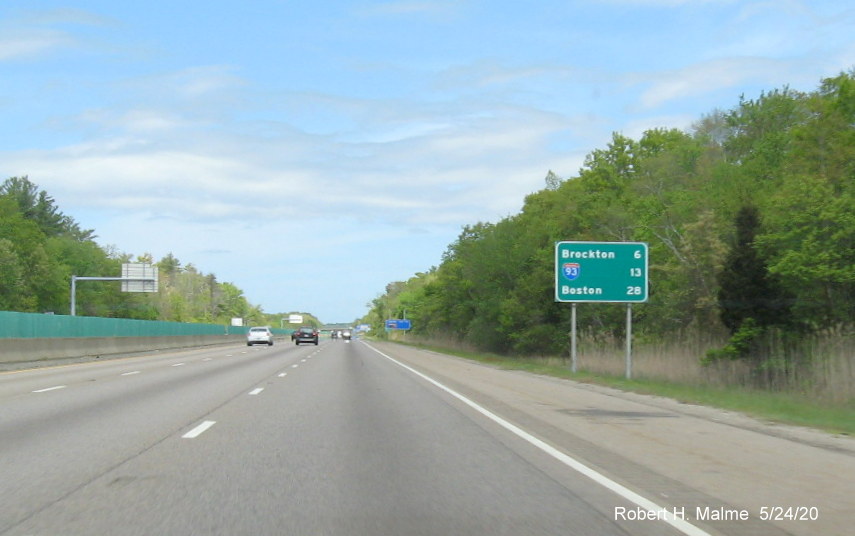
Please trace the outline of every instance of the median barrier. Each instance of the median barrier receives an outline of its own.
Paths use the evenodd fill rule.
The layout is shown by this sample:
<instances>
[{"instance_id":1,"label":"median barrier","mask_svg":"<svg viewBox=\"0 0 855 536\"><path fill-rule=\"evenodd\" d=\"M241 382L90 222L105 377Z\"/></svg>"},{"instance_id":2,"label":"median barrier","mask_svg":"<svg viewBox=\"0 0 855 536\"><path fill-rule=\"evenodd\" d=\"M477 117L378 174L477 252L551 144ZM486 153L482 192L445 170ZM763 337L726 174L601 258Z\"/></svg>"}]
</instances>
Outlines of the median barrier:
<instances>
[{"instance_id":1,"label":"median barrier","mask_svg":"<svg viewBox=\"0 0 855 536\"><path fill-rule=\"evenodd\" d=\"M163 350L171 350L185 348L246 342L245 335L203 335L127 337L23 338L0 338L0 364L5 365L21 363L37 363L48 364L53 360L97 358Z\"/></svg>"}]
</instances>

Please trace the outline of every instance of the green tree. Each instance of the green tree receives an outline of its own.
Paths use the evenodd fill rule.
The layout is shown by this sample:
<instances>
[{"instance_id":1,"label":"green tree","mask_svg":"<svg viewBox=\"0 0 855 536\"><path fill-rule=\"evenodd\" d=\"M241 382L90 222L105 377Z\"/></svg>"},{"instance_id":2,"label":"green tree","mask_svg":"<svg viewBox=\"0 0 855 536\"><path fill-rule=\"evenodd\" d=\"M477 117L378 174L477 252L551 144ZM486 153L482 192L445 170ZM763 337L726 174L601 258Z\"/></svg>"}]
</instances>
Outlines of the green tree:
<instances>
[{"instance_id":1,"label":"green tree","mask_svg":"<svg viewBox=\"0 0 855 536\"><path fill-rule=\"evenodd\" d=\"M832 78L825 79L817 92L806 97L804 105L807 110L807 118L793 129L792 156L789 162L789 167L796 175L820 177L830 182L835 189L842 189L851 184L855 173L855 70Z\"/></svg>"},{"instance_id":2,"label":"green tree","mask_svg":"<svg viewBox=\"0 0 855 536\"><path fill-rule=\"evenodd\" d=\"M36 291L41 283L38 276L46 270L47 259L44 250L47 238L35 222L23 215L14 199L7 195L1 195L0 200L0 236L6 239L4 256L9 263L0 265L0 273L4 273L3 278L14 286L14 297L5 301L10 309L27 312L36 312L39 308L39 299Z\"/></svg>"},{"instance_id":3,"label":"green tree","mask_svg":"<svg viewBox=\"0 0 855 536\"><path fill-rule=\"evenodd\" d=\"M512 353L559 352L566 339L567 312L553 301L553 245L556 240L643 241L650 245L650 301L636 310L635 334L649 340L663 340L679 330L693 329L692 335L718 336L724 331L731 331L731 349L745 353L756 339L776 326L822 329L839 324L851 325L855 314L855 76L855 71L822 81L819 90L808 94L785 89L766 91L756 100L742 98L732 111L716 110L699 121L688 134L675 129L652 129L636 141L616 132L605 148L591 151L576 177L561 179L549 171L544 190L528 195L521 212L494 223L467 224L428 278L416 278L387 287L387 293L372 302L372 315L379 322L404 307L425 319L413 327L422 335L451 338L486 349ZM624 308L604 306L578 308L579 328L592 336L621 336Z\"/></svg>"},{"instance_id":4,"label":"green tree","mask_svg":"<svg viewBox=\"0 0 855 536\"><path fill-rule=\"evenodd\" d=\"M767 187L781 179L786 167L789 153L792 147L793 130L807 120L809 112L805 104L806 96L798 92L786 88L762 93L758 99L753 100L741 98L738 107L729 114L728 120L732 133L725 143L726 150L733 162L738 164L747 175L755 178L756 182Z\"/></svg>"},{"instance_id":5,"label":"green tree","mask_svg":"<svg viewBox=\"0 0 855 536\"><path fill-rule=\"evenodd\" d=\"M755 240L760 224L758 209L753 206L746 206L741 209L736 218L736 240L727 257L719 279L719 302L722 323L734 334L750 318L756 326L765 327L791 324L790 306L790 300L779 283L776 277L769 273L765 260L761 258L755 246Z\"/></svg>"},{"instance_id":6,"label":"green tree","mask_svg":"<svg viewBox=\"0 0 855 536\"><path fill-rule=\"evenodd\" d=\"M26 305L22 303L21 298L27 294L26 285L24 275L25 270L15 250L14 245L10 240L4 238L0 238L0 310L26 310Z\"/></svg>"},{"instance_id":7,"label":"green tree","mask_svg":"<svg viewBox=\"0 0 855 536\"><path fill-rule=\"evenodd\" d=\"M0 187L0 195L10 197L16 201L22 214L28 219L34 221L47 236L55 236L61 234L67 234L80 241L90 240L94 231L80 229L79 225L70 217L63 214L55 204L54 199L43 190L39 191L38 186L30 181L27 176L8 178Z\"/></svg>"},{"instance_id":8,"label":"green tree","mask_svg":"<svg viewBox=\"0 0 855 536\"><path fill-rule=\"evenodd\" d=\"M788 283L796 298L794 306L796 316L816 328L849 322L855 317L855 185L852 180L847 187L837 188L832 181L820 175L808 176L794 176L786 180L770 199L769 219L774 225L773 229L758 237L758 244L768 251L776 253L769 263L769 270Z\"/></svg>"}]
</instances>

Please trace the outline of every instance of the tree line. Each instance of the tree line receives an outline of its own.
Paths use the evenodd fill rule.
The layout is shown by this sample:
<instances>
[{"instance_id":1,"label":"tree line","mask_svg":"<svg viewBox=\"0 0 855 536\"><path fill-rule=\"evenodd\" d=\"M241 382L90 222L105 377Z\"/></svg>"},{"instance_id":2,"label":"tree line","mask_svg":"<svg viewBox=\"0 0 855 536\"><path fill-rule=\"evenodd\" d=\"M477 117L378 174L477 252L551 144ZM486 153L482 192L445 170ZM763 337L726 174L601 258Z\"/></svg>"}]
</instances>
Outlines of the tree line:
<instances>
[{"instance_id":1,"label":"tree line","mask_svg":"<svg viewBox=\"0 0 855 536\"><path fill-rule=\"evenodd\" d=\"M229 324L230 318L242 318L253 324L271 323L272 318L247 300L241 289L231 283L218 281L214 274L205 274L189 263L184 265L170 253L158 261L146 253L137 257L99 246L95 240L94 230L82 229L73 218L62 213L52 197L25 176L8 178L0 186L0 310L24 312L67 314L70 308L70 281L72 275L114 277L120 276L122 263L145 262L156 264L159 270L160 292L148 294L122 292L118 282L80 282L77 286L77 315L138 319Z\"/></svg>"},{"instance_id":2,"label":"tree line","mask_svg":"<svg viewBox=\"0 0 855 536\"><path fill-rule=\"evenodd\" d=\"M442 257L440 264L403 282L392 282L372 303L365 319L381 335L385 318L410 318L413 332L427 338L453 340L488 351L509 354L558 355L566 353L570 305L554 302L554 243L561 240L645 242L649 244L649 301L634 308L634 335L642 341L664 340L678 333L729 340L723 348L709 353L707 359L744 357L752 352L752 345L771 330L795 336L844 326L851 331L855 317L855 70L822 81L812 93L785 88L764 92L756 99L741 97L735 108L710 112L688 129L651 129L636 140L616 132L605 148L592 150L576 176L562 178L549 171L544 189L527 196L520 212L496 222L467 224ZM623 336L624 305L587 304L578 308L578 328L592 338Z\"/></svg>"}]
</instances>

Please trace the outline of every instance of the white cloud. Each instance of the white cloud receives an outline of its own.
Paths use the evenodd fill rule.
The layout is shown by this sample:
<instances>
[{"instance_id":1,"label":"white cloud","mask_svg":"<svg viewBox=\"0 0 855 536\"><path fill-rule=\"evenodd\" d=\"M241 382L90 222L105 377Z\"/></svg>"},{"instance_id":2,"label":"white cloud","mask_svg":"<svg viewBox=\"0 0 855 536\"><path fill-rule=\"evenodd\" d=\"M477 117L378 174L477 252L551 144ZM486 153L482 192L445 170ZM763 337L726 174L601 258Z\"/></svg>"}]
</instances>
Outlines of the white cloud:
<instances>
[{"instance_id":1,"label":"white cloud","mask_svg":"<svg viewBox=\"0 0 855 536\"><path fill-rule=\"evenodd\" d=\"M128 79L123 80L119 85L120 89L130 92L135 97L146 102L155 102L165 107L169 103L193 101L197 99L202 99L202 105L209 102L203 99L214 97L232 97L242 88L246 85L246 81L234 73L235 69L228 65L206 65L189 67L179 70Z\"/></svg>"},{"instance_id":2,"label":"white cloud","mask_svg":"<svg viewBox=\"0 0 855 536\"><path fill-rule=\"evenodd\" d=\"M52 51L69 45L74 42L68 35L61 32L45 30L37 30L28 32L15 32L6 35L0 39L0 61L4 61L30 59L44 55Z\"/></svg>"},{"instance_id":3,"label":"white cloud","mask_svg":"<svg viewBox=\"0 0 855 536\"><path fill-rule=\"evenodd\" d=\"M389 2L379 3L367 8L360 10L363 14L371 16L387 16L410 15L441 17L445 18L456 13L464 2L459 1L437 0L399 0Z\"/></svg>"},{"instance_id":4,"label":"white cloud","mask_svg":"<svg viewBox=\"0 0 855 536\"><path fill-rule=\"evenodd\" d=\"M154 135L158 133L167 133L192 126L192 123L173 112L151 108L147 109L140 108L123 111L116 115L110 114L107 110L99 109L87 110L77 116L77 122L89 125L94 125L99 128L130 133L140 133Z\"/></svg>"},{"instance_id":5,"label":"white cloud","mask_svg":"<svg viewBox=\"0 0 855 536\"><path fill-rule=\"evenodd\" d=\"M20 23L28 25L42 25L71 24L93 26L104 26L116 24L114 20L87 10L70 8L57 8L51 9L27 11L21 16Z\"/></svg>"},{"instance_id":6,"label":"white cloud","mask_svg":"<svg viewBox=\"0 0 855 536\"><path fill-rule=\"evenodd\" d=\"M700 118L693 115L659 115L657 116L647 116L625 123L621 131L622 134L636 140L641 138L645 132L658 128L669 129L679 129L685 131L689 131Z\"/></svg>"},{"instance_id":7,"label":"white cloud","mask_svg":"<svg viewBox=\"0 0 855 536\"><path fill-rule=\"evenodd\" d=\"M689 5L724 4L731 4L739 2L741 0L594 0L594 4L616 5L638 7L677 7Z\"/></svg>"},{"instance_id":8,"label":"white cloud","mask_svg":"<svg viewBox=\"0 0 855 536\"><path fill-rule=\"evenodd\" d=\"M681 69L647 74L636 74L626 78L632 82L650 85L648 89L642 92L639 98L639 103L643 109L653 109L671 102L713 92L725 88L735 87L749 83L765 82L769 80L780 80L782 72L788 70L789 65L781 61L763 58L723 58L693 64Z\"/></svg>"},{"instance_id":9,"label":"white cloud","mask_svg":"<svg viewBox=\"0 0 855 536\"><path fill-rule=\"evenodd\" d=\"M82 45L83 39L67 30L52 29L56 26L103 26L111 23L108 19L87 11L75 9L54 9L50 10L26 11L18 17L0 22L0 57L0 61L41 59L53 53Z\"/></svg>"},{"instance_id":10,"label":"white cloud","mask_svg":"<svg viewBox=\"0 0 855 536\"><path fill-rule=\"evenodd\" d=\"M546 148L551 133L573 127L559 115L512 107L488 117L452 108L430 123L427 115L411 114L413 123L384 116L375 122L361 116L373 141L352 141L294 131L273 138L259 139L247 125L200 133L201 140L192 136L198 127L188 117L175 117L173 110L151 108L115 112L104 110L86 117L112 135L64 148L7 155L7 166L27 170L32 180L80 210L115 209L159 215L165 219L210 221L277 220L300 218L305 220L352 219L419 226L444 225L473 218L494 220L519 209L522 195L543 187L543 178L550 167L564 173L575 172ZM309 190L311 202L301 203L295 193ZM383 104L368 102L369 109Z\"/></svg>"}]
</instances>

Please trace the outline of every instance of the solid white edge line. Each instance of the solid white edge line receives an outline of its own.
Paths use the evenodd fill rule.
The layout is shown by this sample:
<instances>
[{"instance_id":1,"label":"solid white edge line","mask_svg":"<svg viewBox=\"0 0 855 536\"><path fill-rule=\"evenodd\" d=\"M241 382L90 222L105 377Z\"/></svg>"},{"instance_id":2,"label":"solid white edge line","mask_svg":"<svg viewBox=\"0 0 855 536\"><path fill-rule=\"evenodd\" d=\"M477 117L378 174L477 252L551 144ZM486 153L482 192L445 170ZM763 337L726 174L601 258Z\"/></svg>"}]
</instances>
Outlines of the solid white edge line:
<instances>
[{"instance_id":1,"label":"solid white edge line","mask_svg":"<svg viewBox=\"0 0 855 536\"><path fill-rule=\"evenodd\" d=\"M40 393L61 389L66 388L66 386L64 385L58 385L60 386L56 386L37 390L32 391L32 393Z\"/></svg>"},{"instance_id":2,"label":"solid white edge line","mask_svg":"<svg viewBox=\"0 0 855 536\"><path fill-rule=\"evenodd\" d=\"M649 511L654 511L658 514L662 513L662 520L681 532L689 536L711 536L708 532L677 517L663 507L601 474L513 424L505 420L443 384L380 351L366 342L365 345L382 356L439 388L514 434L540 449L572 469L578 472L629 501Z\"/></svg>"},{"instance_id":3,"label":"solid white edge line","mask_svg":"<svg viewBox=\"0 0 855 536\"><path fill-rule=\"evenodd\" d=\"M203 433L215 424L216 424L216 421L204 421L193 429L182 436L182 438L188 439L192 439L197 437Z\"/></svg>"}]
</instances>

